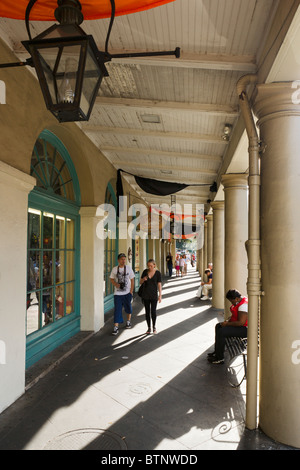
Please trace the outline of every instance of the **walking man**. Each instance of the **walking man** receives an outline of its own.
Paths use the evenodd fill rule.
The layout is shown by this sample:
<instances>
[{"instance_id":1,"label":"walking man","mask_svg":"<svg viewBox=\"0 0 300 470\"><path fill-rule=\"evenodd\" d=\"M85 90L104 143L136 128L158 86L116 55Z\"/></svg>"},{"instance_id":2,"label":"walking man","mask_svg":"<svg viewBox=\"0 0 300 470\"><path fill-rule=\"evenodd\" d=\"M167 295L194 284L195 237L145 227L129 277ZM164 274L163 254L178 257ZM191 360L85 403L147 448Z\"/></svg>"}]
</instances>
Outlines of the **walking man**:
<instances>
[{"instance_id":1,"label":"walking man","mask_svg":"<svg viewBox=\"0 0 300 470\"><path fill-rule=\"evenodd\" d=\"M132 269L129 265L126 265L126 256L123 252L118 255L118 266L113 267L110 277L110 279L114 287L114 328L112 334L117 335L119 331L119 324L123 322L123 316L122 311L123 307L127 315L126 328L131 328L131 321L132 307L131 303L133 295L134 285L134 279L135 275Z\"/></svg>"}]
</instances>

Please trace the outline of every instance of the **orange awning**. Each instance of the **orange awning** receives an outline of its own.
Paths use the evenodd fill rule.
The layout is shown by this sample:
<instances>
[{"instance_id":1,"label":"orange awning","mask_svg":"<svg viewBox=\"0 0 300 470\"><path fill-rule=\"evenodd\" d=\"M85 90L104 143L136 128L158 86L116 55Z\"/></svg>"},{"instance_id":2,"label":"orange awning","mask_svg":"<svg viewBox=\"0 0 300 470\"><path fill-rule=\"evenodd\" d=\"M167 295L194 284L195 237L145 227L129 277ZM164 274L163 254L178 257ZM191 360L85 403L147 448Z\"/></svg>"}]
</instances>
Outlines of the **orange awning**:
<instances>
[{"instance_id":1,"label":"orange awning","mask_svg":"<svg viewBox=\"0 0 300 470\"><path fill-rule=\"evenodd\" d=\"M115 16L125 15L150 9L175 1L176 0L115 0ZM111 5L110 0L81 0L82 12L85 20L92 20L110 17L111 15ZM37 0L30 13L30 21L55 21L54 12L57 6L57 0ZM0 17L25 20L25 13L29 0L1 0L0 5Z\"/></svg>"}]
</instances>

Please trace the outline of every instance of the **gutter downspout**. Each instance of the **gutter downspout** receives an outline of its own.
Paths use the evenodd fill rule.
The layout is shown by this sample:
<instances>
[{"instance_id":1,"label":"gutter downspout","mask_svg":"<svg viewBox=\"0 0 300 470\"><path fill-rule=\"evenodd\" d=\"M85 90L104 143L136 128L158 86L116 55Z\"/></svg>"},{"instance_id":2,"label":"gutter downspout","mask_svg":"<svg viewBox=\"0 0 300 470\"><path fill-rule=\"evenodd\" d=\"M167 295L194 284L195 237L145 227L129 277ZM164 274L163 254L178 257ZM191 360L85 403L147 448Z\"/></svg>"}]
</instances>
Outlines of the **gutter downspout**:
<instances>
[{"instance_id":1,"label":"gutter downspout","mask_svg":"<svg viewBox=\"0 0 300 470\"><path fill-rule=\"evenodd\" d=\"M256 128L246 90L248 85L257 83L258 76L254 74L243 76L237 83L237 91L239 98L239 102L245 123L246 131L248 135L249 143L249 224L248 232L249 234L249 239L246 243L246 247L248 256L248 275L247 288L249 304L248 305L248 339L247 356L248 360L247 371L246 417L246 427L251 430L257 429L257 391L258 369L258 330L260 298L262 294L261 289L261 281L260 270L261 266L260 249L261 245L260 236L260 187L261 183L259 165L259 140Z\"/></svg>"}]
</instances>

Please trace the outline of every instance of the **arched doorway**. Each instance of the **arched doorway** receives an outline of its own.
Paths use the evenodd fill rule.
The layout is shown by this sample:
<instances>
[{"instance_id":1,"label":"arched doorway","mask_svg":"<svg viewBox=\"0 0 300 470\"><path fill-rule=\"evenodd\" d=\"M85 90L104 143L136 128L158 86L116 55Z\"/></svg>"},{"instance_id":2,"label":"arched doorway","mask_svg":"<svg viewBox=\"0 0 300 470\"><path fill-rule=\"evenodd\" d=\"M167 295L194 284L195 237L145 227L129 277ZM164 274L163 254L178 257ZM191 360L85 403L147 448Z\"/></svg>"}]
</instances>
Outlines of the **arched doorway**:
<instances>
[{"instance_id":1,"label":"arched doorway","mask_svg":"<svg viewBox=\"0 0 300 470\"><path fill-rule=\"evenodd\" d=\"M80 330L80 219L79 214L80 202L80 190L78 180L74 166L67 150L60 140L52 133L46 130L41 133L34 146L31 161L31 175L36 178L36 186L29 195L28 204L27 284L26 329L27 333L26 350L26 367L30 366L71 337Z\"/></svg>"}]
</instances>

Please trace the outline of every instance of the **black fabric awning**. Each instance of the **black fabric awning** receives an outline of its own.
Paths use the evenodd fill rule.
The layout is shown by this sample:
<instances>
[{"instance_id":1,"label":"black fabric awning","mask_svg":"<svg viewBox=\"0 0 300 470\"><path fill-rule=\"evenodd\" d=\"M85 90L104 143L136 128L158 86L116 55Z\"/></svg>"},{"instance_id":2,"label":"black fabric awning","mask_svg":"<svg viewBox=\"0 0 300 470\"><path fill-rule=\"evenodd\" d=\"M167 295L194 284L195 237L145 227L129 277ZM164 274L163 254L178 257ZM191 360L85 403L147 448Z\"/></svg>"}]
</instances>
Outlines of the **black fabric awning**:
<instances>
[{"instance_id":1,"label":"black fabric awning","mask_svg":"<svg viewBox=\"0 0 300 470\"><path fill-rule=\"evenodd\" d=\"M135 175L135 180L141 189L147 193L160 196L167 196L178 192L186 188L189 185L176 183L157 180L136 176Z\"/></svg>"},{"instance_id":2,"label":"black fabric awning","mask_svg":"<svg viewBox=\"0 0 300 470\"><path fill-rule=\"evenodd\" d=\"M116 195L117 195L118 213L119 215L119 197L123 196L123 187L121 173L122 172L126 173L134 177L136 182L141 189L147 193L159 196L166 196L171 195L180 191L190 186L210 186L210 192L217 192L217 184L215 181L213 185L209 184L190 184L190 185L179 183L173 182L163 181L137 176L123 170L119 169L117 171Z\"/></svg>"},{"instance_id":3,"label":"black fabric awning","mask_svg":"<svg viewBox=\"0 0 300 470\"><path fill-rule=\"evenodd\" d=\"M121 172L127 173L134 177L136 182L140 187L144 191L147 193L160 196L167 196L173 194L182 190L189 186L210 186L210 192L217 192L217 185L215 182L211 187L211 184L185 184L173 182L163 181L137 176L123 170L119 169L117 172L117 197L123 195L123 188L122 183Z\"/></svg>"}]
</instances>

